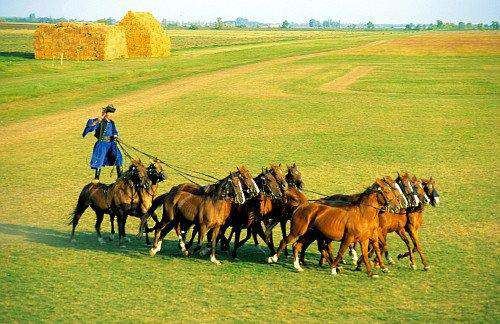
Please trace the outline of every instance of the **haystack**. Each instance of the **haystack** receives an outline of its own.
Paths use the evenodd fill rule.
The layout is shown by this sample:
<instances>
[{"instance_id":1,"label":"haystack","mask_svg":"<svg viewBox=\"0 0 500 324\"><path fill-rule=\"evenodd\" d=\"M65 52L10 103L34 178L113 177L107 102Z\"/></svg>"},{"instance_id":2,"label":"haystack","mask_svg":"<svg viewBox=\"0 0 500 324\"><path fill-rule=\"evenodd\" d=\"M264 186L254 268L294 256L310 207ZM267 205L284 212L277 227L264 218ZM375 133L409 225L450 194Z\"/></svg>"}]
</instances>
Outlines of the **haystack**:
<instances>
[{"instance_id":1,"label":"haystack","mask_svg":"<svg viewBox=\"0 0 500 324\"><path fill-rule=\"evenodd\" d=\"M40 59L58 59L60 58L74 60L109 60L119 58L127 57L127 50L125 38L125 30L121 27L115 26L111 27L103 24L95 23L74 23L62 22L58 24L43 24L39 26L35 32L35 39L34 43L35 53L35 58Z\"/></svg>"},{"instance_id":2,"label":"haystack","mask_svg":"<svg viewBox=\"0 0 500 324\"><path fill-rule=\"evenodd\" d=\"M120 21L119 25L125 29L126 39L129 57L162 57L170 55L171 44L170 39L166 32L150 12L136 12L128 11L124 18Z\"/></svg>"}]
</instances>

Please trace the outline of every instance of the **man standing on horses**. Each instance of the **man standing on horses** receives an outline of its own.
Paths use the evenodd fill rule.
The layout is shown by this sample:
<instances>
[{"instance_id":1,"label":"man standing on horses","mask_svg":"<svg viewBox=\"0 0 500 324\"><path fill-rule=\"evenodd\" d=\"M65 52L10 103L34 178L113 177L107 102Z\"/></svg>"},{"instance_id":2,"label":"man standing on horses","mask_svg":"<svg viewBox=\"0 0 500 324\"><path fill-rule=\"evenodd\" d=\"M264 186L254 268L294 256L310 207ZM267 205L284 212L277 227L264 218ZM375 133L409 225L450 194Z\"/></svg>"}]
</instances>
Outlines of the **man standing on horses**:
<instances>
[{"instance_id":1,"label":"man standing on horses","mask_svg":"<svg viewBox=\"0 0 500 324\"><path fill-rule=\"evenodd\" d=\"M90 167L95 170L95 176L93 182L98 184L102 166L116 166L117 174L119 178L122 172L121 167L123 163L122 155L116 143L118 140L118 132L114 122L112 119L112 114L117 110L111 105L102 108L102 113L100 117L89 119L82 134L82 137L93 131L97 141L94 146L90 163Z\"/></svg>"}]
</instances>

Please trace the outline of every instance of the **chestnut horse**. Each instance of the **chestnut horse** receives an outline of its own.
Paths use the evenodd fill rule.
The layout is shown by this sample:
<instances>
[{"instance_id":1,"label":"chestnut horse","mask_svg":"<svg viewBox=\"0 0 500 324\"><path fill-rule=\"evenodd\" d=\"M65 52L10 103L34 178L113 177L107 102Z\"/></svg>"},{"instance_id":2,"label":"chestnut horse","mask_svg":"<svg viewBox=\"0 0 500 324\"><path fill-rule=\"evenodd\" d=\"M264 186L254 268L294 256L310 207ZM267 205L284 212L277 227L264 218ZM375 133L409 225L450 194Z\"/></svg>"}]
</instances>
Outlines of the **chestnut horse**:
<instances>
[{"instance_id":1,"label":"chestnut horse","mask_svg":"<svg viewBox=\"0 0 500 324\"><path fill-rule=\"evenodd\" d=\"M423 213L427 202L434 207L440 202L440 197L435 185L435 181L432 177L428 179L417 180L414 176L412 180L413 185L421 189L425 192L425 201L419 205L419 206L407 209L407 220L406 229L411 239L414 246L413 249L410 249L405 253L398 255L398 260L408 256L410 257L412 268L416 267L412 261L412 252L418 252L424 266L424 270L429 270L430 266L427 258L424 253L419 240L419 235L418 231L423 223Z\"/></svg>"},{"instance_id":2,"label":"chestnut horse","mask_svg":"<svg viewBox=\"0 0 500 324\"><path fill-rule=\"evenodd\" d=\"M153 245L150 251L151 255L155 255L161 248L161 242L171 229L175 228L180 242L181 249L186 253L185 248L184 238L179 232L179 228L187 228L194 224L198 227L198 244L194 251L200 250L204 237L208 234L211 244L211 252L210 261L216 264L221 264L216 258L215 249L220 229L225 223L230 214L233 203L242 204L246 201L239 176L239 172L235 173L230 173L228 177L218 181L217 183L206 187L195 193L188 191L184 191L185 185L180 185L172 188L166 197L163 201L163 215L162 219L155 227L155 237Z\"/></svg>"},{"instance_id":3,"label":"chestnut horse","mask_svg":"<svg viewBox=\"0 0 500 324\"><path fill-rule=\"evenodd\" d=\"M254 180L257 184L261 193L257 196L247 200L244 204L235 208L235 211L228 221L227 225L232 227L230 237L235 234L234 248L232 254L234 259L236 256L237 249L247 242L253 234L257 246L259 245L255 236L258 235L266 242L272 256L275 252L274 245L271 237L266 236L262 226L262 222L267 220L273 211L273 201L282 199L282 193L276 179L269 169L262 169L262 173L257 176ZM241 241L239 240L242 228L247 228L247 236Z\"/></svg>"},{"instance_id":4,"label":"chestnut horse","mask_svg":"<svg viewBox=\"0 0 500 324\"><path fill-rule=\"evenodd\" d=\"M294 247L294 267L299 271L304 270L300 267L298 254L304 243L309 243L320 237L324 237L326 241L342 241L337 257L333 259L330 252L329 259L333 275L337 273L338 264L349 245L356 242L360 242L363 257L367 270L368 275L371 276L371 266L368 260L368 244L372 243L381 261L378 240L378 225L377 216L380 209L387 207L394 209L401 207L400 203L388 185L380 179L377 179L374 184L363 192L356 203L351 205L331 207L323 204L311 203L299 206L292 217L290 234L281 241L277 252L274 256L269 258L268 263L277 262L280 254L286 246L298 239ZM387 271L381 260L382 270Z\"/></svg>"},{"instance_id":5,"label":"chestnut horse","mask_svg":"<svg viewBox=\"0 0 500 324\"><path fill-rule=\"evenodd\" d=\"M112 195L117 195L116 200L126 203L130 199L129 192L134 192L135 199L145 200L156 195L158 183L164 180L165 176L159 163L153 161L146 170L138 159L132 162L127 172L114 183L109 185L99 183L95 184L91 183L84 186L79 196L77 204L71 215L70 225L72 225L71 240L75 242L75 230L81 217L87 208L90 206L96 215L95 228L99 243L104 244L105 242L101 235L100 227L105 214L110 214L111 231L110 240L114 239L114 214L111 208L111 203ZM144 180L145 176L149 178L150 186ZM138 217L142 214L135 212L131 214ZM112 188L117 188L124 189L123 192ZM147 244L150 238L146 237ZM145 206L149 203L144 201ZM153 216L157 222L156 216ZM143 187L146 183L146 188Z\"/></svg>"}]
</instances>

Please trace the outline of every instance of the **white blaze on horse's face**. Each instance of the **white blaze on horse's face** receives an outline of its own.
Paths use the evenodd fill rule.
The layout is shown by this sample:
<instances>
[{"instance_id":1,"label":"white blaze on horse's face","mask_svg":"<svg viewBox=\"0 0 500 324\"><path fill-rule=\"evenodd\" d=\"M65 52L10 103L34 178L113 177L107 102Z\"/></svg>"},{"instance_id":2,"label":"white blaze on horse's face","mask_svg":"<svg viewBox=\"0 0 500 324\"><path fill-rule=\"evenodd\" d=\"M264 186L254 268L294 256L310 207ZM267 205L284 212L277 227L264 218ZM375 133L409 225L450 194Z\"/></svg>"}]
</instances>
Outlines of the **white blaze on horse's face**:
<instances>
[{"instance_id":1,"label":"white blaze on horse's face","mask_svg":"<svg viewBox=\"0 0 500 324\"><path fill-rule=\"evenodd\" d=\"M417 195L417 194L414 193L413 195L415 204L415 208L416 207L420 204L420 200Z\"/></svg>"},{"instance_id":2,"label":"white blaze on horse's face","mask_svg":"<svg viewBox=\"0 0 500 324\"><path fill-rule=\"evenodd\" d=\"M424 194L424 199L425 204L429 204L431 201L425 191L421 183L419 181L419 186L422 190L422 191Z\"/></svg>"},{"instance_id":3,"label":"white blaze on horse's face","mask_svg":"<svg viewBox=\"0 0 500 324\"><path fill-rule=\"evenodd\" d=\"M236 199L239 200L240 200L239 203L242 204L244 203L246 199L245 198L244 192L243 191L242 186L240 181L238 181L239 194L237 191L236 195ZM240 198L239 197L241 196L241 201Z\"/></svg>"},{"instance_id":4,"label":"white blaze on horse's face","mask_svg":"<svg viewBox=\"0 0 500 324\"><path fill-rule=\"evenodd\" d=\"M408 205L408 201L402 191L400 187L396 182L395 185L396 188L403 200L404 204L403 208L406 208L410 205Z\"/></svg>"},{"instance_id":5,"label":"white blaze on horse's face","mask_svg":"<svg viewBox=\"0 0 500 324\"><path fill-rule=\"evenodd\" d=\"M252 183L254 188L255 193L257 196L260 192L260 190L257 185L254 179L252 179Z\"/></svg>"}]
</instances>

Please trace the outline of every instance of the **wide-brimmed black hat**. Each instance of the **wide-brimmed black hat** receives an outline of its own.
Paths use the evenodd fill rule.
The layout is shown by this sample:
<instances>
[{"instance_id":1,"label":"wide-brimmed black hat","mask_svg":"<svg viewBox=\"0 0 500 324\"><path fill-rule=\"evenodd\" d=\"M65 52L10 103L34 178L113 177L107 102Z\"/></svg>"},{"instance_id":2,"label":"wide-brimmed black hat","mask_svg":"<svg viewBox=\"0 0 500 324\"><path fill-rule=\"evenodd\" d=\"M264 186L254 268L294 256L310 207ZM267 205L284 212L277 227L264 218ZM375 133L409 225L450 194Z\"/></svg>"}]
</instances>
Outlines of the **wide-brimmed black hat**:
<instances>
[{"instance_id":1,"label":"wide-brimmed black hat","mask_svg":"<svg viewBox=\"0 0 500 324\"><path fill-rule=\"evenodd\" d=\"M116 109L113 105L110 104L102 109L104 113L110 112L113 113L117 110Z\"/></svg>"}]
</instances>

